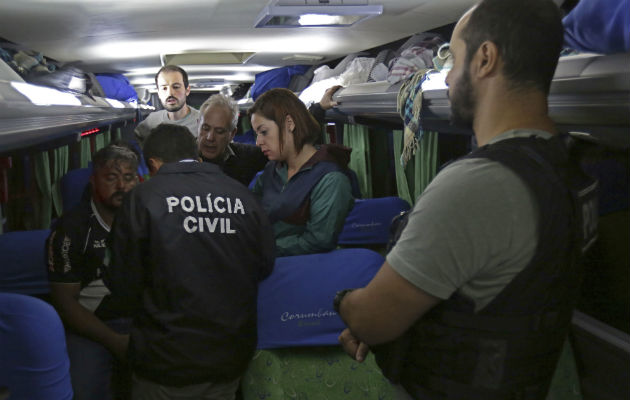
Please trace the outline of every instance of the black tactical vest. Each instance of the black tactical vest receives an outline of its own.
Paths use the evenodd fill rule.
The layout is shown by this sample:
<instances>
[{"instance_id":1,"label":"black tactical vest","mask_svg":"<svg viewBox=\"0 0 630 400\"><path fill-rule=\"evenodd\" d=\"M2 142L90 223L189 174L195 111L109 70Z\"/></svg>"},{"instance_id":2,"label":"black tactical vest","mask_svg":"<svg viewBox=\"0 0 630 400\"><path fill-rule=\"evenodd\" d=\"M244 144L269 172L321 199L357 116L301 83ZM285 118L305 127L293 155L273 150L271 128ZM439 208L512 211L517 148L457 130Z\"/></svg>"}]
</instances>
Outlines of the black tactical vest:
<instances>
[{"instance_id":1,"label":"black tactical vest","mask_svg":"<svg viewBox=\"0 0 630 400\"><path fill-rule=\"evenodd\" d=\"M491 303L475 314L472 302L456 294L427 313L398 342L375 349L377 361L389 378L399 381L415 399L478 399L482 400L505 399L545 399L553 373L569 327L572 311L578 295L583 275L580 259L584 251L597 237L597 182L584 174L572 150L572 139L566 135L559 135L549 140L534 137L509 139L481 147L465 158L485 158L499 162L512 170L526 183L537 199L539 213L537 250L533 259ZM399 352L392 357L391 351Z\"/></svg>"}]
</instances>

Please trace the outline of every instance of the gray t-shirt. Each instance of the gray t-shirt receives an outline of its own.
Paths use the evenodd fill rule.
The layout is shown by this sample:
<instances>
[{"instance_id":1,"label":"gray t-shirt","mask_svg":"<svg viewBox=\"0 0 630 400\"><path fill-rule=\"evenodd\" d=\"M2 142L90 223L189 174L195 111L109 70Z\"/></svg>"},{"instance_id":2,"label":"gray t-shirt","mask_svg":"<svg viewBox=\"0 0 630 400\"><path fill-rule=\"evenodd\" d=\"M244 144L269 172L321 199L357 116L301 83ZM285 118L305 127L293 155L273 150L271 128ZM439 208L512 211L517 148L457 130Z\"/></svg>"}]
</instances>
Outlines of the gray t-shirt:
<instances>
[{"instance_id":1,"label":"gray t-shirt","mask_svg":"<svg viewBox=\"0 0 630 400\"><path fill-rule=\"evenodd\" d=\"M165 123L184 126L188 127L192 134L196 137L198 136L198 131L197 126L199 114L198 110L189 106L190 111L187 116L179 120L171 120L168 118L168 114L166 110L161 110L150 113L141 123L136 126L134 133L139 143L142 144L152 129L162 123Z\"/></svg>"},{"instance_id":2,"label":"gray t-shirt","mask_svg":"<svg viewBox=\"0 0 630 400\"><path fill-rule=\"evenodd\" d=\"M489 304L517 274L525 268L535 253L538 235L537 230L538 208L533 194L523 181L511 170L497 162L482 158L460 160L447 167L435 178L418 199L409 217L408 223L399 240L387 257L387 261L397 273L425 292L441 299L446 299L456 292L474 301L476 312ZM541 131L512 130L495 137L490 143L510 138L534 135L545 138L552 137L549 133Z\"/></svg>"}]
</instances>

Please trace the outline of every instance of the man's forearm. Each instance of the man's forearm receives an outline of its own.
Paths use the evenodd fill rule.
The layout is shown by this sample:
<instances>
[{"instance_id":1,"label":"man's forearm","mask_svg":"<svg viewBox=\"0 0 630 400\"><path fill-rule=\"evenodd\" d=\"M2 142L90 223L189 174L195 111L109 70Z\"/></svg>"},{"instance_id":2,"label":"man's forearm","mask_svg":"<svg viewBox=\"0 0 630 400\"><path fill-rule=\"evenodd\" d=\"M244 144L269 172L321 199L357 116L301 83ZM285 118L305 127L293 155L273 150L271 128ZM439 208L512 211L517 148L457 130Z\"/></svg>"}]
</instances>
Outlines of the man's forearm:
<instances>
[{"instance_id":1,"label":"man's forearm","mask_svg":"<svg viewBox=\"0 0 630 400\"><path fill-rule=\"evenodd\" d=\"M100 343L112 352L120 352L120 347L121 335L116 332L108 326L91 312L85 308L77 301L73 302L68 300L62 304L55 304L64 323L76 333L96 342Z\"/></svg>"},{"instance_id":2,"label":"man's forearm","mask_svg":"<svg viewBox=\"0 0 630 400\"><path fill-rule=\"evenodd\" d=\"M355 290L347 294L342 300L339 307L340 315L354 336L368 345L375 345L393 340L401 335L427 311L438 303L439 299L421 290L410 283L393 270L386 261L371 282L364 288Z\"/></svg>"},{"instance_id":3,"label":"man's forearm","mask_svg":"<svg viewBox=\"0 0 630 400\"><path fill-rule=\"evenodd\" d=\"M394 339L388 331L388 329L383 329L375 319L375 314L376 310L370 309L369 301L365 301L366 292L365 288L353 290L353 291L344 296L340 304L340 316L347 326L352 334L362 342L371 345L382 343Z\"/></svg>"}]
</instances>

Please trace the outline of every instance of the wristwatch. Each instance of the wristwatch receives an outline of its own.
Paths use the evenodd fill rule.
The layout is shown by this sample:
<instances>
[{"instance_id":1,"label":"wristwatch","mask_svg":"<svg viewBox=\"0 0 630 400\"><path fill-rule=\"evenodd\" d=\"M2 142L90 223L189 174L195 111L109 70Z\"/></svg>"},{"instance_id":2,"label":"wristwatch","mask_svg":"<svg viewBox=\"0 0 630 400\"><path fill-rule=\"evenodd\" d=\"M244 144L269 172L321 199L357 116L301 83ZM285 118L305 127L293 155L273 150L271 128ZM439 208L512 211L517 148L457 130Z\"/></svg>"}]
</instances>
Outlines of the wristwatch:
<instances>
[{"instance_id":1,"label":"wristwatch","mask_svg":"<svg viewBox=\"0 0 630 400\"><path fill-rule=\"evenodd\" d=\"M355 289L344 289L339 291L338 291L335 296L333 302L333 307L335 311L335 312L339 313L339 310L341 302L345 295L346 295Z\"/></svg>"}]
</instances>

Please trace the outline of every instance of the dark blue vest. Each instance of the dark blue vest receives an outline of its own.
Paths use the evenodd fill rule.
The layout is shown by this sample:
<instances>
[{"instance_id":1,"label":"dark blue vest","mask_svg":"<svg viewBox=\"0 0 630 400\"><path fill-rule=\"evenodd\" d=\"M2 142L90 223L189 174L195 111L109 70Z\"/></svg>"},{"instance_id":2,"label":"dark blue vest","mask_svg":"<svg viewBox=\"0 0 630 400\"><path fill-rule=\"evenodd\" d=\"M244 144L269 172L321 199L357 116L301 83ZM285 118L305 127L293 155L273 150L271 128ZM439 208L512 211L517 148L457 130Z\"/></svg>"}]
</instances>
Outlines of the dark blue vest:
<instances>
[{"instance_id":1,"label":"dark blue vest","mask_svg":"<svg viewBox=\"0 0 630 400\"><path fill-rule=\"evenodd\" d=\"M482 147L466 158L486 158L499 162L516 173L526 184L536 197L539 211L538 224L539 235L535 257L491 303L475 314L472 302L456 295L438 305L424 316L398 341L376 349L375 354L386 375L392 371L411 395L418 399L517 399L544 400L569 326L573 307L577 299L583 275L580 260L582 253L596 239L597 223L597 182L584 174L571 150L569 136L561 135L548 140L533 137L509 139Z\"/></svg>"},{"instance_id":2,"label":"dark blue vest","mask_svg":"<svg viewBox=\"0 0 630 400\"><path fill-rule=\"evenodd\" d=\"M272 161L267 164L261 177L263 190L262 201L263 207L267 213L272 224L291 217L302 208L305 202L307 201L312 190L322 177L330 172L339 171L343 171L335 162L329 161L321 161L310 167L304 168L299 171L285 184L277 173L276 169L279 163ZM308 218L296 218L304 223Z\"/></svg>"}]
</instances>

